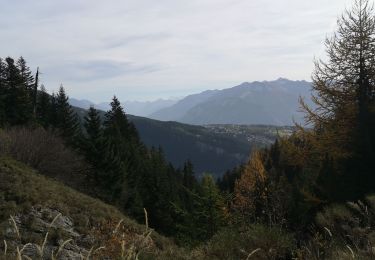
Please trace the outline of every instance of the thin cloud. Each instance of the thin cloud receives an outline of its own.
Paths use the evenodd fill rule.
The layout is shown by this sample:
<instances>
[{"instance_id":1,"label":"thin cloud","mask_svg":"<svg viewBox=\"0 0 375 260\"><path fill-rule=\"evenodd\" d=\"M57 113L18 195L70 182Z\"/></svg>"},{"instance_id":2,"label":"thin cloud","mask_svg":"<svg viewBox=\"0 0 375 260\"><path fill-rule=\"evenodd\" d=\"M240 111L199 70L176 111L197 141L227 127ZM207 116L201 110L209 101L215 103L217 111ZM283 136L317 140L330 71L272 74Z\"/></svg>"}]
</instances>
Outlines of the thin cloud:
<instances>
[{"instance_id":1,"label":"thin cloud","mask_svg":"<svg viewBox=\"0 0 375 260\"><path fill-rule=\"evenodd\" d=\"M313 66L313 57L323 55L323 43L326 35L332 33L337 16L353 1L349 0L278 0L195 0L187 1L165 0L160 1L148 0L116 0L103 2L98 0L63 1L37 0L35 1L3 1L0 10L0 48L3 56L24 56L33 68L39 66L43 72L43 83L50 89L55 89L60 82L64 83L71 96L88 98L94 101L104 101L116 93L121 99L150 99L188 94L193 91L200 91L211 88L221 88L233 86L244 81L263 80L271 80L280 77L309 80Z\"/></svg>"}]
</instances>

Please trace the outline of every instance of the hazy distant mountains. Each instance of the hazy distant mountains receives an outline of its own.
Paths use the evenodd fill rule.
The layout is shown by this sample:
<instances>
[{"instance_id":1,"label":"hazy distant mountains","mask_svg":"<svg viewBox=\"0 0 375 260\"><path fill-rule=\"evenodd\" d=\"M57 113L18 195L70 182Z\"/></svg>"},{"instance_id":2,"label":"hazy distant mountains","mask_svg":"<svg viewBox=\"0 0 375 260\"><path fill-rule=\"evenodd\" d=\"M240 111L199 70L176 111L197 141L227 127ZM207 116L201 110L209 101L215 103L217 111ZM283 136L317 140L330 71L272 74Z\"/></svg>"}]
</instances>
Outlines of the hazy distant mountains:
<instances>
[{"instance_id":1,"label":"hazy distant mountains","mask_svg":"<svg viewBox=\"0 0 375 260\"><path fill-rule=\"evenodd\" d=\"M282 78L277 79L279 80L271 81L254 82L250 83L246 82L234 87L221 90L208 90L201 93L190 95L180 100L165 100L161 99L154 101L141 102L135 101L127 101L123 102L123 106L127 114L146 117L163 121L174 121L193 125L226 124L251 125L257 124L266 125L293 125L293 121L298 122L303 122L303 115L299 110L299 96L305 97L306 102L311 106L310 97L311 83L304 81L293 81ZM105 103L95 104L87 100L70 99L70 103L74 106L86 109L92 105L98 109L105 111L109 109L109 102Z\"/></svg>"},{"instance_id":2,"label":"hazy distant mountains","mask_svg":"<svg viewBox=\"0 0 375 260\"><path fill-rule=\"evenodd\" d=\"M122 102L122 104L126 113L138 116L142 116L146 117L153 113L162 109L166 107L169 107L175 104L179 100L165 99L160 99L153 101L147 101L143 102L139 101L128 101ZM73 106L85 109L87 109L91 106L93 106L97 109L101 110L106 111L110 109L110 102L104 102L96 104L88 100L79 100L74 98L70 98L69 103Z\"/></svg>"},{"instance_id":3,"label":"hazy distant mountains","mask_svg":"<svg viewBox=\"0 0 375 260\"><path fill-rule=\"evenodd\" d=\"M309 101L310 93L311 83L304 81L293 81L281 78L274 81L251 82L251 83L245 82L238 86L232 88L221 90L206 91L198 94L188 96L171 106L162 109L148 116L154 119L165 121L176 121L189 124L203 125L208 124L253 124L276 125L292 125L294 120L298 122L302 122L303 116L299 111L298 96L307 97L306 101Z\"/></svg>"}]
</instances>

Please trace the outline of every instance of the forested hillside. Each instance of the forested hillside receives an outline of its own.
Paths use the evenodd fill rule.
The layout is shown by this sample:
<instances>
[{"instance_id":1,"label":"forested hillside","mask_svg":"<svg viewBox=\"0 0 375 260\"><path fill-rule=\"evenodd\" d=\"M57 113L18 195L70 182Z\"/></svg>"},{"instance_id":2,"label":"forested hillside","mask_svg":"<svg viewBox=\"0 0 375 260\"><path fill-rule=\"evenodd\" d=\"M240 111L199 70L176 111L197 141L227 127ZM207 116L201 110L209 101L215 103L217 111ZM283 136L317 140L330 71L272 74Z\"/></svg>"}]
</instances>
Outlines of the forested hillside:
<instances>
[{"instance_id":1,"label":"forested hillside","mask_svg":"<svg viewBox=\"0 0 375 260\"><path fill-rule=\"evenodd\" d=\"M184 163L189 160L193 163L196 176L201 177L205 173L209 173L217 177L221 177L226 171L246 162L253 147L260 148L271 145L279 136L288 135L292 132L292 127L262 126L244 126L222 125L197 126L184 124L176 122L165 122L131 115L127 115L130 122L132 122L139 133L141 141L150 148L154 147L161 148L168 162L172 163L175 168L183 168ZM87 115L87 110L73 107L74 111L83 119ZM105 112L98 110L99 115L104 118Z\"/></svg>"},{"instance_id":2,"label":"forested hillside","mask_svg":"<svg viewBox=\"0 0 375 260\"><path fill-rule=\"evenodd\" d=\"M99 259L258 259L375 259L375 225L375 12L368 0L356 0L351 9L343 14L338 21L337 32L326 40L326 59L316 61L312 80L313 106L301 98L299 102L305 114L305 125L297 124L277 139L271 146L252 150L249 161L226 172L217 182L210 174L204 174L201 179L195 178L194 167L188 160L181 169L177 169L165 159L163 152L157 148L149 148L143 143L133 122L129 119L117 98L113 97L110 109L103 116L91 106L80 123L80 117L70 105L63 86L55 93L48 94L39 83L39 71L32 73L23 57L15 60L9 57L0 60L0 217L2 259L26 256L30 246L42 259L44 253L52 254L52 258L66 252L65 248L75 248L69 253L77 253L76 246L82 246L81 258L104 250ZM104 237L104 247L88 247L90 240L82 241L79 234L88 234L91 229L97 237ZM178 247L159 236L150 238L153 230L169 237ZM130 225L113 224L112 216L124 219ZM142 228L124 218L123 214L145 224ZM65 219L75 220L62 223L55 211L55 206ZM39 236L46 231L51 231L52 241ZM94 225L101 216L104 224L98 227ZM92 216L80 213L80 209L87 209ZM63 229L56 235L55 225ZM23 232L33 235L22 239ZM210 126L221 132L220 126ZM36 222L29 216L38 216ZM141 235L138 228L145 230ZM116 237L119 231L123 236Z\"/></svg>"},{"instance_id":3,"label":"forested hillside","mask_svg":"<svg viewBox=\"0 0 375 260\"><path fill-rule=\"evenodd\" d=\"M1 61L0 95L3 100L1 110L2 141L6 155L26 163L47 175L58 178L66 184L113 205L135 219L142 221L144 217L144 207L149 211L150 226L167 235L172 235L180 241L199 241L208 237L213 231L196 223L200 222L199 215L208 210L205 203L212 189L216 189L214 179L208 176L202 178L206 181L201 184L196 180L193 167L190 161L186 161L181 169L176 169L165 159L162 151L157 148L147 148L141 141L133 123L128 120L118 99L114 97L111 103L111 109L105 113L103 120L97 110L90 108L83 121L68 103L68 98L62 85L57 93L48 94L42 85L39 90L38 71L34 77L22 56L16 61L9 57ZM71 166L65 171L56 166L50 167L55 159L59 166ZM58 149L54 155L52 148Z\"/></svg>"}]
</instances>

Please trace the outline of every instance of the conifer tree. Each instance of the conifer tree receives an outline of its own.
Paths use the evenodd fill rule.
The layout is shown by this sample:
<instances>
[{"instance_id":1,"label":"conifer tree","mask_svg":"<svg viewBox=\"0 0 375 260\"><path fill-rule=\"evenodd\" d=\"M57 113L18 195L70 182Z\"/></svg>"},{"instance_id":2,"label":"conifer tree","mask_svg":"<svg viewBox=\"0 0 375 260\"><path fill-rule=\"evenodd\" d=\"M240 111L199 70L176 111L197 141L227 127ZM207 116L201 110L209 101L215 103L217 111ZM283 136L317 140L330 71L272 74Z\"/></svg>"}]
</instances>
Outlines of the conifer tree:
<instances>
[{"instance_id":1,"label":"conifer tree","mask_svg":"<svg viewBox=\"0 0 375 260\"><path fill-rule=\"evenodd\" d=\"M104 158L108 157L104 154L107 152L103 135L102 123L98 111L94 107L90 107L88 112L84 119L84 123L85 135L83 139L83 143L82 148L84 152L85 156L87 160L92 166L93 180L95 185L103 185L102 180L103 171L108 170L105 166Z\"/></svg>"},{"instance_id":2,"label":"conifer tree","mask_svg":"<svg viewBox=\"0 0 375 260\"><path fill-rule=\"evenodd\" d=\"M91 143L94 143L102 137L102 125L99 113L98 112L95 108L91 106L88 111L87 116L84 117L84 125L86 132L88 141L89 139Z\"/></svg>"},{"instance_id":3,"label":"conifer tree","mask_svg":"<svg viewBox=\"0 0 375 260\"><path fill-rule=\"evenodd\" d=\"M183 184L187 189L192 190L196 187L197 183L197 181L195 177L192 161L188 160L184 163L183 170Z\"/></svg>"},{"instance_id":4,"label":"conifer tree","mask_svg":"<svg viewBox=\"0 0 375 260\"><path fill-rule=\"evenodd\" d=\"M147 165L143 171L143 176L140 176L142 179L139 186L144 203L144 207L148 208L150 219L150 225L158 227L166 234L171 234L174 230L173 226L175 225L173 217L174 211L171 203L179 203L177 191L178 187L174 170L165 160L164 156L161 149L152 148L148 153L148 157L143 158L142 163Z\"/></svg>"},{"instance_id":5,"label":"conifer tree","mask_svg":"<svg viewBox=\"0 0 375 260\"><path fill-rule=\"evenodd\" d=\"M0 56L0 89L5 88L6 74L6 64L5 64L3 59Z\"/></svg>"},{"instance_id":6,"label":"conifer tree","mask_svg":"<svg viewBox=\"0 0 375 260\"><path fill-rule=\"evenodd\" d=\"M40 90L37 94L36 113L37 120L42 126L46 128L51 124L50 120L52 120L50 116L52 107L51 102L51 98L49 94L47 92L44 86L45 85L41 85L41 89Z\"/></svg>"},{"instance_id":7,"label":"conifer tree","mask_svg":"<svg viewBox=\"0 0 375 260\"><path fill-rule=\"evenodd\" d=\"M32 104L30 95L27 84L27 80L23 77L19 69L12 58L8 57L6 60L6 89L8 93L5 104L6 109L6 113L7 120L10 125L16 125L25 124L31 120L32 116Z\"/></svg>"},{"instance_id":8,"label":"conifer tree","mask_svg":"<svg viewBox=\"0 0 375 260\"><path fill-rule=\"evenodd\" d=\"M26 61L22 56L17 60L17 64L16 65L18 69L20 74L20 78L24 87L27 89L29 93L32 93L34 86L34 78L30 69L27 65Z\"/></svg>"},{"instance_id":9,"label":"conifer tree","mask_svg":"<svg viewBox=\"0 0 375 260\"><path fill-rule=\"evenodd\" d=\"M203 240L207 239L211 237L218 231L219 227L223 224L224 218L224 203L219 191L212 176L207 174L202 178L201 185L201 190L200 195L201 199L200 204L201 204L200 221L197 222L204 226L204 235Z\"/></svg>"},{"instance_id":10,"label":"conifer tree","mask_svg":"<svg viewBox=\"0 0 375 260\"><path fill-rule=\"evenodd\" d=\"M133 174L132 166L136 166L133 160L135 150L131 142L132 138L129 128L129 123L122 107L118 99L114 97L111 103L111 109L106 112L104 122L104 135L107 145L107 153L109 157L108 160L118 162L119 167L110 172L111 173L108 177L108 183L112 185L112 197L118 198L122 196L127 197L126 201L131 195L131 199L135 204L138 194L134 191L126 191L128 195L120 194L125 190L124 185L129 185L135 188L137 184ZM125 208L127 207L125 202L123 202Z\"/></svg>"},{"instance_id":11,"label":"conifer tree","mask_svg":"<svg viewBox=\"0 0 375 260\"><path fill-rule=\"evenodd\" d=\"M73 146L77 145L77 143L80 137L80 127L78 117L71 106L68 101L69 99L65 92L64 87L61 85L58 93L54 99L54 104L56 111L56 123L55 127L56 127L60 130L62 137L66 140L68 144Z\"/></svg>"},{"instance_id":12,"label":"conifer tree","mask_svg":"<svg viewBox=\"0 0 375 260\"><path fill-rule=\"evenodd\" d=\"M182 172L182 180L183 190L181 191L181 195L185 209L186 210L191 212L194 208L194 196L197 191L198 183L194 172L193 165L190 160L189 160L184 163L184 166Z\"/></svg>"},{"instance_id":13,"label":"conifer tree","mask_svg":"<svg viewBox=\"0 0 375 260\"><path fill-rule=\"evenodd\" d=\"M240 165L240 166L234 168L234 169L226 171L222 177L217 180L217 184L221 191L231 194L234 190L235 182L240 178L242 173L244 170L244 165Z\"/></svg>"},{"instance_id":14,"label":"conifer tree","mask_svg":"<svg viewBox=\"0 0 375 260\"><path fill-rule=\"evenodd\" d=\"M307 122L314 125L314 132L308 134L314 147L321 155L320 160L324 160L325 155L337 161L342 167L338 169L341 173L336 185L337 189L331 192L341 192L342 199L353 199L367 192L374 191L375 183L374 165L375 129L374 123L375 109L375 20L373 8L367 0L356 0L353 9L347 12L339 19L337 32L330 38L326 40L327 54L328 58L326 62L320 60L316 62L315 71L313 75L313 100L316 105L316 109L311 109L302 101L306 114ZM349 191L354 185L358 189Z\"/></svg>"},{"instance_id":15,"label":"conifer tree","mask_svg":"<svg viewBox=\"0 0 375 260\"><path fill-rule=\"evenodd\" d=\"M128 142L134 142L139 143L139 139L138 134L133 124L129 122L122 106L119 100L114 96L112 101L110 105L111 105L111 109L105 114L105 118L104 123L106 133L116 136L121 137Z\"/></svg>"},{"instance_id":16,"label":"conifer tree","mask_svg":"<svg viewBox=\"0 0 375 260\"><path fill-rule=\"evenodd\" d=\"M264 166L261 153L258 151L253 152L249 161L244 170L244 173L242 174L240 179L236 181L234 192L233 209L235 211L242 221L256 221L260 218L264 217L265 208L267 207L268 202L267 177L267 173Z\"/></svg>"}]
</instances>

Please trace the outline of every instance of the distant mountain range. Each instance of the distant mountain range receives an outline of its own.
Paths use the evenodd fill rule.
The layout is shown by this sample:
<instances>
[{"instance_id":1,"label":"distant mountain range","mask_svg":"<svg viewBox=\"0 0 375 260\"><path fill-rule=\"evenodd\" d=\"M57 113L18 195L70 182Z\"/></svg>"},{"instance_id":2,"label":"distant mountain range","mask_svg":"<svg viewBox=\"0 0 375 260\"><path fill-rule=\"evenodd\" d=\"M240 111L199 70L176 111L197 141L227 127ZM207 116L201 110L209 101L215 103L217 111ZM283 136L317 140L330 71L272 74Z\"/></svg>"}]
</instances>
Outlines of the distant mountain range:
<instances>
[{"instance_id":1,"label":"distant mountain range","mask_svg":"<svg viewBox=\"0 0 375 260\"><path fill-rule=\"evenodd\" d=\"M201 93L188 96L179 101L163 100L152 102L127 102L123 104L130 120L134 123L140 134L142 141L148 146L161 147L164 151L167 159L176 167L181 167L186 160L191 159L199 176L204 172L210 172L217 176L222 175L225 171L246 161L248 157L252 147L262 147L270 144L280 135L290 134L293 128L284 126L293 125L293 120L298 122L302 121L302 114L298 112L299 105L298 101L299 96L306 97L310 96L311 83L304 81L292 81L281 78L275 81L269 81L245 83L232 88L221 90L209 90ZM108 103L95 104L87 100L70 99L70 103L74 106L86 109L92 105L103 111L110 109ZM146 114L151 113L148 117L152 117L161 120L155 120L144 117L134 116L128 114ZM81 109L76 110L83 117L86 111Z\"/></svg>"},{"instance_id":2,"label":"distant mountain range","mask_svg":"<svg viewBox=\"0 0 375 260\"><path fill-rule=\"evenodd\" d=\"M148 116L151 118L164 121L175 121L190 124L200 125L213 124L241 124L288 125L293 125L293 121L300 122L303 120L303 114L299 112L299 96L306 97L307 103L311 105L310 98L311 83L304 81L293 81L282 78L274 81L251 82L251 83L246 82L232 88L217 90L206 91L201 93L188 96L169 107L164 108Z\"/></svg>"},{"instance_id":3,"label":"distant mountain range","mask_svg":"<svg viewBox=\"0 0 375 260\"><path fill-rule=\"evenodd\" d=\"M176 99L159 99L154 101L128 101L122 102L124 108L126 113L138 116L142 116L146 117L153 113L162 109L166 107L170 107L179 101ZM69 103L73 106L85 109L88 109L91 105L97 109L101 110L106 111L110 109L110 102L95 103L91 101L83 99L79 100L80 99L70 98Z\"/></svg>"},{"instance_id":4,"label":"distant mountain range","mask_svg":"<svg viewBox=\"0 0 375 260\"><path fill-rule=\"evenodd\" d=\"M196 94L190 95L179 100L168 100L161 99L154 101L141 102L137 101L126 101L122 103L126 113L138 116L141 116L162 121L174 121L189 124L197 125L220 124L229 124L252 125L256 124L267 125L294 125L294 122L303 122L303 114L300 112L299 97L304 97L308 105L313 106L310 100L311 90L311 83L306 81L294 81L282 78L274 81L257 81L250 83L246 82L231 88L220 90L209 90ZM86 109L92 105L97 108L105 111L109 109L109 102L97 104L87 100L70 99L70 103L74 106Z\"/></svg>"}]
</instances>

